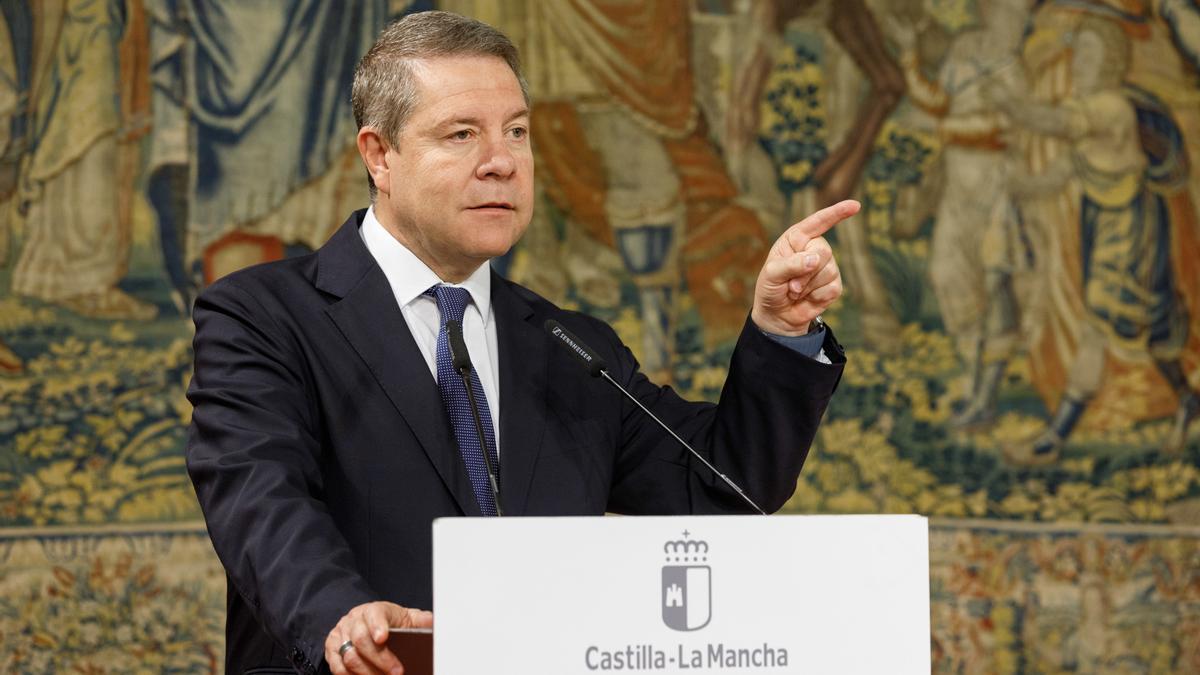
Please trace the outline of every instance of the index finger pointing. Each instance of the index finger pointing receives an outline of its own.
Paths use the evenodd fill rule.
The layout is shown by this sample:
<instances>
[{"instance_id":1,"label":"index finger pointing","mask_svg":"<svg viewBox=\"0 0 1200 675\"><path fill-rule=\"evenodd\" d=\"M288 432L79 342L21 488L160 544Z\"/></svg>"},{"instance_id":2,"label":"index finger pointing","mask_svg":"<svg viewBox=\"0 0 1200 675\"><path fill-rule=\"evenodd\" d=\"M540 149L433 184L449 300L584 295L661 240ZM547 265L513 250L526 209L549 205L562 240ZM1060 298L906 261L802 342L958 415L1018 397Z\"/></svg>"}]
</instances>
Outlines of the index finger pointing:
<instances>
[{"instance_id":1,"label":"index finger pointing","mask_svg":"<svg viewBox=\"0 0 1200 675\"><path fill-rule=\"evenodd\" d=\"M813 213L792 227L809 240L821 236L838 223L858 213L862 205L856 200L844 200Z\"/></svg>"}]
</instances>

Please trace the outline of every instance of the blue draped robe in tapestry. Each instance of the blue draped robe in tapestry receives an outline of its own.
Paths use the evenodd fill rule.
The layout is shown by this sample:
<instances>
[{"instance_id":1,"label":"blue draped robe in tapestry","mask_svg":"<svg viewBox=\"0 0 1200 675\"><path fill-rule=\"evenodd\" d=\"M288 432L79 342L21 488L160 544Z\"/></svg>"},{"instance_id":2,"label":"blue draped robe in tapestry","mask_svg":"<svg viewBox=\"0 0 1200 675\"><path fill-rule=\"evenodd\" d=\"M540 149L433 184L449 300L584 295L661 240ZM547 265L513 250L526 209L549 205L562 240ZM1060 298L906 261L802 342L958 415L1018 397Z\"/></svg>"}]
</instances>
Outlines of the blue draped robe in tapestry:
<instances>
[{"instance_id":1,"label":"blue draped robe in tapestry","mask_svg":"<svg viewBox=\"0 0 1200 675\"><path fill-rule=\"evenodd\" d=\"M236 224L259 218L274 209L297 187L325 172L354 141L355 127L349 103L354 68L388 18L385 0L330 2L323 0L190 0L185 7L191 30L183 80L188 111L193 120L193 196L189 217L194 242L210 243Z\"/></svg>"}]
</instances>

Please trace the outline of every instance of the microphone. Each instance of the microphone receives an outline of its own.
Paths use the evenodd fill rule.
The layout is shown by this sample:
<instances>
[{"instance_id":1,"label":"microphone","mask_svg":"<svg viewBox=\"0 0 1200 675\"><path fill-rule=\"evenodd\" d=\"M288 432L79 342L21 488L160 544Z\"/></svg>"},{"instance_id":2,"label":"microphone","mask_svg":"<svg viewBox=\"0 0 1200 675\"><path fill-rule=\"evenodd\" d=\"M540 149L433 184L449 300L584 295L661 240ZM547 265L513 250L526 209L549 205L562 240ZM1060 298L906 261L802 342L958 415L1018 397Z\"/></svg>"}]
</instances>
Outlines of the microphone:
<instances>
[{"instance_id":1,"label":"microphone","mask_svg":"<svg viewBox=\"0 0 1200 675\"><path fill-rule=\"evenodd\" d=\"M453 368L463 377L468 377L473 367L465 342L461 324L457 321L449 320L447 324L447 333Z\"/></svg>"},{"instance_id":2,"label":"microphone","mask_svg":"<svg viewBox=\"0 0 1200 675\"><path fill-rule=\"evenodd\" d=\"M579 359L587 368L592 377L601 377L606 380L639 408L680 444L732 489L756 511L762 515L767 515L738 485L717 469L704 457L645 406L624 387L609 375L605 361L557 321L551 319L544 322L544 327L556 341L560 343Z\"/></svg>"},{"instance_id":3,"label":"microphone","mask_svg":"<svg viewBox=\"0 0 1200 675\"><path fill-rule=\"evenodd\" d=\"M459 374L463 381L467 394L482 453L495 503L497 517L503 515L500 500L499 488L496 476L496 471L487 448L482 422L470 378L473 367L465 342L460 322L449 319L446 323L448 342L453 367Z\"/></svg>"},{"instance_id":4,"label":"microphone","mask_svg":"<svg viewBox=\"0 0 1200 675\"><path fill-rule=\"evenodd\" d=\"M607 371L607 366L604 360L596 355L577 338L558 322L554 320L547 320L544 325L545 329L560 342L570 350L588 369L591 376L596 377Z\"/></svg>"}]
</instances>

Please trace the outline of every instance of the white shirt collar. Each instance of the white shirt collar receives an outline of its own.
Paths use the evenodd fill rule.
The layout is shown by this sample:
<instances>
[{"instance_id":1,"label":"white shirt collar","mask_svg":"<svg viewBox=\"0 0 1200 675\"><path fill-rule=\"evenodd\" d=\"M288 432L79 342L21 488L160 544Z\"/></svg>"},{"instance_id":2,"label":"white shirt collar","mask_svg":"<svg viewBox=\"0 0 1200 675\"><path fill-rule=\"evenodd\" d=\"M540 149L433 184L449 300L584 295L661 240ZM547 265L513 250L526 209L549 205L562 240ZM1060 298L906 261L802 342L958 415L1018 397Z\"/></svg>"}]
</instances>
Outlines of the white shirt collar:
<instances>
[{"instance_id":1,"label":"white shirt collar","mask_svg":"<svg viewBox=\"0 0 1200 675\"><path fill-rule=\"evenodd\" d=\"M445 283L425 263L387 231L377 219L372 205L367 211L360 230L360 235L371 254L385 273L399 306L403 308L422 297L425 291L437 284ZM470 293L474 305L480 313L486 328L489 319L491 274L489 263L483 263L461 284L446 284L464 288Z\"/></svg>"}]
</instances>

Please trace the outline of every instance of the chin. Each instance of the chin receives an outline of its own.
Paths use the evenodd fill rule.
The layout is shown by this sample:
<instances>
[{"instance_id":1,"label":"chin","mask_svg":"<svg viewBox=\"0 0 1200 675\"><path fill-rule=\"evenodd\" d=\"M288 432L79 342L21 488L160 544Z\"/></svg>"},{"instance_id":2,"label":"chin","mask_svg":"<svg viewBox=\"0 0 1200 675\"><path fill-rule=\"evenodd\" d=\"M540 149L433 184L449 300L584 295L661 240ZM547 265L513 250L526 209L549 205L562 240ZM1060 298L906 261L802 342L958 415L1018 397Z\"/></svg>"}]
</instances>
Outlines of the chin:
<instances>
[{"instance_id":1,"label":"chin","mask_svg":"<svg viewBox=\"0 0 1200 675\"><path fill-rule=\"evenodd\" d=\"M524 228L507 229L503 233L495 232L496 236L484 238L478 241L477 249L488 251L491 257L503 255L518 243L524 233Z\"/></svg>"},{"instance_id":2,"label":"chin","mask_svg":"<svg viewBox=\"0 0 1200 675\"><path fill-rule=\"evenodd\" d=\"M502 245L499 245L483 247L481 256L489 259L505 256L515 245L516 241Z\"/></svg>"},{"instance_id":3,"label":"chin","mask_svg":"<svg viewBox=\"0 0 1200 675\"><path fill-rule=\"evenodd\" d=\"M473 259L482 260L503 256L515 245L516 240L507 237L502 239L496 238L476 238L462 242L459 249L465 255Z\"/></svg>"}]
</instances>

